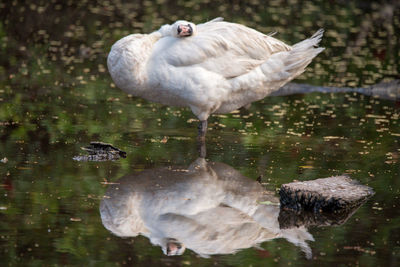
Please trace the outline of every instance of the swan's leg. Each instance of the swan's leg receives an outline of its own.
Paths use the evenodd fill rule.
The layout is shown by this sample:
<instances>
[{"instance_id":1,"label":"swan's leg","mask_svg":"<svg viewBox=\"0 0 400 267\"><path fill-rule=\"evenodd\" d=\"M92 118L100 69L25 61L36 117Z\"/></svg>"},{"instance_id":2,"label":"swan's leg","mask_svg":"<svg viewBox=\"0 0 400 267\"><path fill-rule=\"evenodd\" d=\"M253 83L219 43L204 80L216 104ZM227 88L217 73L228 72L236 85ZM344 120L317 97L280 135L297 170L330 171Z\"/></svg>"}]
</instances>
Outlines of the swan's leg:
<instances>
[{"instance_id":1,"label":"swan's leg","mask_svg":"<svg viewBox=\"0 0 400 267\"><path fill-rule=\"evenodd\" d=\"M206 156L206 150L205 137L207 129L207 120L203 120L205 121L200 121L198 128L198 150L201 158L205 158Z\"/></svg>"}]
</instances>

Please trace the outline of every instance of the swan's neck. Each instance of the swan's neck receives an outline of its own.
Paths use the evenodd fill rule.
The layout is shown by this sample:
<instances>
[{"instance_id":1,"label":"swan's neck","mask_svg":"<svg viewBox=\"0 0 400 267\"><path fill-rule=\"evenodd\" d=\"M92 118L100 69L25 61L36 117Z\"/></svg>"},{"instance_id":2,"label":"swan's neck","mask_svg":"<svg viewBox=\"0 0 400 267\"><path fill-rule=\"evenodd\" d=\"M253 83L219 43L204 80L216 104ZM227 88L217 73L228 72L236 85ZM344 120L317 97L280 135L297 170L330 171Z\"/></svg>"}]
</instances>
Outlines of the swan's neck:
<instances>
[{"instance_id":1,"label":"swan's neck","mask_svg":"<svg viewBox=\"0 0 400 267\"><path fill-rule=\"evenodd\" d=\"M161 37L169 36L173 36L172 31L173 29L171 25L167 24L163 25L158 31L151 33L153 34L158 33L162 36Z\"/></svg>"},{"instance_id":2,"label":"swan's neck","mask_svg":"<svg viewBox=\"0 0 400 267\"><path fill-rule=\"evenodd\" d=\"M163 36L158 30L150 34L133 34L123 38L114 44L109 54L107 63L109 71L116 85L123 90L130 94L137 96L142 96L146 90L148 81L147 67L147 63L152 53L154 44Z\"/></svg>"}]
</instances>

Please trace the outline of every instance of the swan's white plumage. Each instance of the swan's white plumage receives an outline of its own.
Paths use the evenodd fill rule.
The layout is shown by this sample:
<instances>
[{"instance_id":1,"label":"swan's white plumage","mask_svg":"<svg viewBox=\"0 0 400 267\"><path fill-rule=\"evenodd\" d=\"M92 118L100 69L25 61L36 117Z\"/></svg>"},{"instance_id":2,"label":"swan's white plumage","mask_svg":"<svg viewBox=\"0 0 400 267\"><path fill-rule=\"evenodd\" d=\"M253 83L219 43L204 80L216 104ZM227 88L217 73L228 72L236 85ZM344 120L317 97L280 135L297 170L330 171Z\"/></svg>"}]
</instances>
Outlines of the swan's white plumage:
<instances>
[{"instance_id":1,"label":"swan's white plumage","mask_svg":"<svg viewBox=\"0 0 400 267\"><path fill-rule=\"evenodd\" d=\"M304 71L306 67L317 54L321 52L324 48L316 48L321 39L323 31L319 31L309 38L293 46L288 45L274 38L239 24L224 22L218 18L206 23L197 25L193 36L180 38L173 32L174 25L165 25L158 31L148 34L134 34L123 38L114 44L108 57L108 67L112 77L117 86L130 94L167 105L190 107L194 114L202 121L206 120L211 113L226 113L261 99L278 89Z\"/></svg>"}]
</instances>

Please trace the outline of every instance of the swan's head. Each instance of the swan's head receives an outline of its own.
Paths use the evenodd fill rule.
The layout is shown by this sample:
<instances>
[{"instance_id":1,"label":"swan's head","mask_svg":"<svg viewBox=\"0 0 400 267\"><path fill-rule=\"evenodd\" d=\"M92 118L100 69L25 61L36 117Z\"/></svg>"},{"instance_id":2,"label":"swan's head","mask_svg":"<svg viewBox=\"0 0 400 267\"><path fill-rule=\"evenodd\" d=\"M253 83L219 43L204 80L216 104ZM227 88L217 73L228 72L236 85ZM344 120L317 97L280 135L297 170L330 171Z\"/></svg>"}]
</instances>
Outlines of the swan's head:
<instances>
[{"instance_id":1,"label":"swan's head","mask_svg":"<svg viewBox=\"0 0 400 267\"><path fill-rule=\"evenodd\" d=\"M188 37L196 34L196 25L193 23L187 21L181 20L179 20L174 23L171 28L172 32L171 34L176 37L180 38L181 37Z\"/></svg>"}]
</instances>

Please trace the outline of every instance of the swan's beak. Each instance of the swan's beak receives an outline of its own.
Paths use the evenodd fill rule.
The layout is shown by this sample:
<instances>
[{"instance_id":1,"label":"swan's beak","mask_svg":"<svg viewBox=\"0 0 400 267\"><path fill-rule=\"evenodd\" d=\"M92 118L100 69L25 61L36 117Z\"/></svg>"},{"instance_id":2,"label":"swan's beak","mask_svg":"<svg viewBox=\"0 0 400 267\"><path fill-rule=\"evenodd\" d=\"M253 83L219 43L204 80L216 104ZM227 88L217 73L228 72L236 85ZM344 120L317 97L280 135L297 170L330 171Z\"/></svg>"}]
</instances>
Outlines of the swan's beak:
<instances>
[{"instance_id":1,"label":"swan's beak","mask_svg":"<svg viewBox=\"0 0 400 267\"><path fill-rule=\"evenodd\" d=\"M186 24L188 25L179 25L177 29L178 35L180 37L187 37L192 35L193 34L193 30L190 24Z\"/></svg>"}]
</instances>

